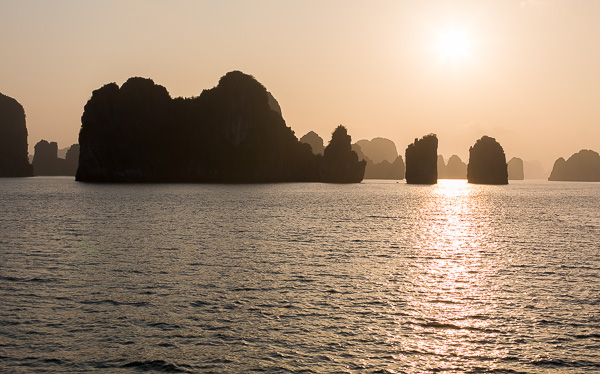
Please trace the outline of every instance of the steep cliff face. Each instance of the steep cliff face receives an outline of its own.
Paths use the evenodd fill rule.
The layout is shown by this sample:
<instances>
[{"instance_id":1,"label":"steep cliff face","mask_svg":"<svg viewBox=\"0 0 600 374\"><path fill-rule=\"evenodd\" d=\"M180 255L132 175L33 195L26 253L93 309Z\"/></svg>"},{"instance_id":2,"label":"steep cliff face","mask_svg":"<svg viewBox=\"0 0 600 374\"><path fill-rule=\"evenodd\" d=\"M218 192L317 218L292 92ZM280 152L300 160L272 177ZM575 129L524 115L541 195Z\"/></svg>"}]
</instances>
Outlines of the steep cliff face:
<instances>
[{"instance_id":1,"label":"steep cliff face","mask_svg":"<svg viewBox=\"0 0 600 374\"><path fill-rule=\"evenodd\" d=\"M405 155L406 163L406 172L405 174L406 182L410 184L436 184L438 176L437 173L437 163L438 159L437 155L438 141L436 134L431 134L419 139L415 139L414 143L410 144L406 149Z\"/></svg>"},{"instance_id":2,"label":"steep cliff face","mask_svg":"<svg viewBox=\"0 0 600 374\"><path fill-rule=\"evenodd\" d=\"M40 176L57 175L58 162L58 146L56 142L49 142L45 140L42 140L36 144L34 148L34 155L33 162L34 174Z\"/></svg>"},{"instance_id":3,"label":"steep cliff face","mask_svg":"<svg viewBox=\"0 0 600 374\"><path fill-rule=\"evenodd\" d=\"M524 164L522 159L513 156L507 164L508 174L508 179L511 180L524 180Z\"/></svg>"},{"instance_id":4,"label":"steep cliff face","mask_svg":"<svg viewBox=\"0 0 600 374\"><path fill-rule=\"evenodd\" d=\"M0 93L0 177L21 177L32 176L32 166L29 164L28 155L27 131L24 110L21 104L14 99Z\"/></svg>"},{"instance_id":5,"label":"steep cliff face","mask_svg":"<svg viewBox=\"0 0 600 374\"><path fill-rule=\"evenodd\" d=\"M321 179L326 182L341 183L354 183L359 182L363 179L366 165L366 161L359 161L358 156L351 148L351 137L348 135L347 130L344 126L338 126L332 135L332 139L324 151L323 160L321 164Z\"/></svg>"},{"instance_id":6,"label":"steep cliff face","mask_svg":"<svg viewBox=\"0 0 600 374\"><path fill-rule=\"evenodd\" d=\"M553 169L549 178L550 181L591 181L595 182L600 181L600 156L597 152L590 150L582 150L572 155L567 161L562 157L556 160Z\"/></svg>"},{"instance_id":7,"label":"steep cliff face","mask_svg":"<svg viewBox=\"0 0 600 374\"><path fill-rule=\"evenodd\" d=\"M75 176L77 170L79 158L80 148L79 144L73 144L67 151L65 157L65 175L71 176Z\"/></svg>"},{"instance_id":8,"label":"steep cliff face","mask_svg":"<svg viewBox=\"0 0 600 374\"><path fill-rule=\"evenodd\" d=\"M172 99L165 88L155 84L151 79L131 78L120 89L114 82L95 91L85 107L80 134L80 157L76 179L82 181L111 182L212 182L228 183L255 182L321 181L321 157L312 154L310 146L299 142L281 115L279 105L263 86L252 77L235 70L223 76L216 87L203 91L199 97Z\"/></svg>"},{"instance_id":9,"label":"steep cliff face","mask_svg":"<svg viewBox=\"0 0 600 374\"><path fill-rule=\"evenodd\" d=\"M467 167L467 178L469 183L484 184L508 184L508 175L506 159L502 146L493 138L484 135L481 139L477 140L474 146L470 147L469 152L469 163Z\"/></svg>"}]
</instances>

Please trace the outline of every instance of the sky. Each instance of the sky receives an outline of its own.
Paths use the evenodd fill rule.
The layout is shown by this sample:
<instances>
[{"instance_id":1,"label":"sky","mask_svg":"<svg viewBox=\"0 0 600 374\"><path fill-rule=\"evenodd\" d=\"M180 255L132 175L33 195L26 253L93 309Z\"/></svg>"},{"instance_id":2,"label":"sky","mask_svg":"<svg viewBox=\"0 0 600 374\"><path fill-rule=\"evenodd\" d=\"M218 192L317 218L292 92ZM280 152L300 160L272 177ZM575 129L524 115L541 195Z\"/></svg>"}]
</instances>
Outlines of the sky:
<instances>
[{"instance_id":1,"label":"sky","mask_svg":"<svg viewBox=\"0 0 600 374\"><path fill-rule=\"evenodd\" d=\"M0 0L0 92L18 100L26 110L30 154L38 140L56 141L61 149L77 142L84 106L93 91L112 81L120 85L133 76L146 77L167 88L172 97L192 97L216 85L221 75L236 69L252 75L268 89L278 101L287 124L299 138L312 129L327 141L338 124L346 125L354 141L382 136L395 142L400 155L414 139L433 132L439 136L438 152L447 158L455 153L466 162L469 148L484 134L498 139L507 156L540 161L548 171L558 157L567 157L582 149L600 149L600 0L473 0L469 1L395 0L354 1L350 0L244 0L240 1L160 0Z\"/></svg>"}]
</instances>

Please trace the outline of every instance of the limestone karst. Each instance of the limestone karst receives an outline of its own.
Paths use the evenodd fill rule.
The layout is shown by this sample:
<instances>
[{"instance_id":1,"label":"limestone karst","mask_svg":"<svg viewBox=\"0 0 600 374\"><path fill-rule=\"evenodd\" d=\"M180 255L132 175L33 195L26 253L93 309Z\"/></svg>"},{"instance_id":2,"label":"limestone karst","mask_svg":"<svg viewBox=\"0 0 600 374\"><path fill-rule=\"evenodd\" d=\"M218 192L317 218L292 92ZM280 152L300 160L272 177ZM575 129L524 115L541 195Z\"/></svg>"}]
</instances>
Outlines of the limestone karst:
<instances>
[{"instance_id":1,"label":"limestone karst","mask_svg":"<svg viewBox=\"0 0 600 374\"><path fill-rule=\"evenodd\" d=\"M323 155L324 149L324 142L323 140L318 134L313 131L309 131L309 132L300 138L300 142L305 143L311 146L312 152L315 154Z\"/></svg>"},{"instance_id":2,"label":"limestone karst","mask_svg":"<svg viewBox=\"0 0 600 374\"><path fill-rule=\"evenodd\" d=\"M400 180L404 179L405 169L405 165L402 156L397 154L396 147L392 140L384 138L375 138L371 140L360 140L352 145L352 149L358 154L360 160L364 160L367 162L365 172L365 179L383 179Z\"/></svg>"},{"instance_id":3,"label":"limestone karst","mask_svg":"<svg viewBox=\"0 0 600 374\"><path fill-rule=\"evenodd\" d=\"M595 182L600 181L600 155L596 152L592 150L588 150L584 149L574 154L566 160L562 157L556 160L550 176L547 180L554 181L591 181Z\"/></svg>"},{"instance_id":4,"label":"limestone karst","mask_svg":"<svg viewBox=\"0 0 600 374\"><path fill-rule=\"evenodd\" d=\"M506 159L502 146L493 138L486 136L482 136L469 150L469 162L467 166L467 178L469 183L484 184L508 184L508 175Z\"/></svg>"},{"instance_id":5,"label":"limestone karst","mask_svg":"<svg viewBox=\"0 0 600 374\"><path fill-rule=\"evenodd\" d=\"M66 152L65 158L58 157L59 153L57 142L49 142L45 140L42 140L34 146L35 151L32 163L34 171L34 175L39 176L75 176L78 164L79 152L79 145L77 144L72 145Z\"/></svg>"},{"instance_id":6,"label":"limestone karst","mask_svg":"<svg viewBox=\"0 0 600 374\"><path fill-rule=\"evenodd\" d=\"M437 156L438 140L436 134L429 134L420 139L415 139L415 141L406 148L405 154L406 170L405 174L406 182L410 184L436 184L438 176L437 173Z\"/></svg>"},{"instance_id":7,"label":"limestone karst","mask_svg":"<svg viewBox=\"0 0 600 374\"><path fill-rule=\"evenodd\" d=\"M359 161L358 156L351 148L351 138L345 127L340 125L336 128L328 145L325 149L320 169L320 173L321 177L324 182L342 183L354 183L359 182L363 179L365 171L366 161Z\"/></svg>"},{"instance_id":8,"label":"limestone karst","mask_svg":"<svg viewBox=\"0 0 600 374\"><path fill-rule=\"evenodd\" d=\"M13 98L0 93L0 177L23 177L32 176L32 167L28 159L28 145L25 112L23 106Z\"/></svg>"},{"instance_id":9,"label":"limestone karst","mask_svg":"<svg viewBox=\"0 0 600 374\"><path fill-rule=\"evenodd\" d=\"M392 140L385 138L380 137L376 137L371 140L363 139L356 142L356 143L361 149L365 156L369 159L375 164L377 164L385 160L392 164L395 161L398 155L397 150L395 144Z\"/></svg>"},{"instance_id":10,"label":"limestone karst","mask_svg":"<svg viewBox=\"0 0 600 374\"><path fill-rule=\"evenodd\" d=\"M309 145L299 142L282 117L279 106L266 89L254 77L235 70L222 77L214 88L203 91L198 97L172 99L165 88L146 78L131 78L120 87L114 83L108 84L94 92L85 106L79 138L80 154L76 179L80 181L101 182L199 182L244 183L319 181L334 179L327 164L334 160L313 154ZM340 180L358 182L363 178L356 155L348 145L342 149L346 154L337 154L335 161L344 160L349 163L338 171ZM343 175L343 169L350 174Z\"/></svg>"},{"instance_id":11,"label":"limestone karst","mask_svg":"<svg viewBox=\"0 0 600 374\"><path fill-rule=\"evenodd\" d=\"M508 178L510 180L524 180L524 164L522 159L516 157L512 157L507 164Z\"/></svg>"},{"instance_id":12,"label":"limestone karst","mask_svg":"<svg viewBox=\"0 0 600 374\"><path fill-rule=\"evenodd\" d=\"M438 179L466 179L466 175L467 165L461 160L459 156L453 155L448 159L448 163L446 164L442 155L438 155Z\"/></svg>"},{"instance_id":13,"label":"limestone karst","mask_svg":"<svg viewBox=\"0 0 600 374\"><path fill-rule=\"evenodd\" d=\"M452 155L448 160L446 167L445 174L446 172L445 178L450 179L467 179L467 165L456 155Z\"/></svg>"}]
</instances>

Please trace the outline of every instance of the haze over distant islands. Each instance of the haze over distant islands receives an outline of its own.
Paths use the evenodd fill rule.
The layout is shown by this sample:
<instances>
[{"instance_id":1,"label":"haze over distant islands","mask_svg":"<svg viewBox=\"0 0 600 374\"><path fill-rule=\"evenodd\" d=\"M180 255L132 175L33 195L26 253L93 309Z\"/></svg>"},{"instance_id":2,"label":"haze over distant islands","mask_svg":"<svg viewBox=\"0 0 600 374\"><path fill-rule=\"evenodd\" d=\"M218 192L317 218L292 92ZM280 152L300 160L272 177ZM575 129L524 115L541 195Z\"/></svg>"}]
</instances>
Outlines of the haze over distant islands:
<instances>
[{"instance_id":1,"label":"haze over distant islands","mask_svg":"<svg viewBox=\"0 0 600 374\"><path fill-rule=\"evenodd\" d=\"M359 155L359 159L367 161L365 175L365 179L383 179L400 180L404 179L405 171L405 165L402 156L398 155L396 147L393 141L385 138L378 137L371 140L362 139L353 144L352 149Z\"/></svg>"},{"instance_id":2,"label":"haze over distant islands","mask_svg":"<svg viewBox=\"0 0 600 374\"><path fill-rule=\"evenodd\" d=\"M469 150L469 162L467 166L467 179L469 183L482 184L508 184L508 173L506 159L503 148L495 139L488 136L482 136Z\"/></svg>"},{"instance_id":3,"label":"haze over distant islands","mask_svg":"<svg viewBox=\"0 0 600 374\"><path fill-rule=\"evenodd\" d=\"M234 70L222 77L216 87L203 91L199 97L172 99L166 89L149 79L131 78L120 87L112 83L94 91L84 110L79 140L80 148L79 165L76 176L77 181L100 182L208 182L231 183L297 182L319 181L349 183L360 182L364 175L365 165L351 149L351 139L343 125L336 128L323 156L313 154L311 147L298 141L291 129L287 127L276 102L263 86L251 76Z\"/></svg>"},{"instance_id":4,"label":"haze over distant islands","mask_svg":"<svg viewBox=\"0 0 600 374\"><path fill-rule=\"evenodd\" d=\"M397 153L395 144L391 140L382 138L376 138L371 141L367 140L359 140L350 147L358 156L359 160L366 161L366 165L364 179L383 179L400 180L404 179L405 166L402 157ZM315 131L310 131L299 139L300 141L310 145L314 154L323 154L323 140ZM374 141L374 146L369 145ZM374 159L380 162L373 162Z\"/></svg>"},{"instance_id":5,"label":"haze over distant islands","mask_svg":"<svg viewBox=\"0 0 600 374\"><path fill-rule=\"evenodd\" d=\"M456 155L452 155L449 159L447 164L445 163L442 155L438 155L438 179L466 179L467 175L467 165Z\"/></svg>"},{"instance_id":6,"label":"haze over distant islands","mask_svg":"<svg viewBox=\"0 0 600 374\"><path fill-rule=\"evenodd\" d=\"M567 161L561 157L557 159L555 163L549 179L551 181L587 181L596 182L600 181L600 155L596 152L592 150L582 150L572 155Z\"/></svg>"},{"instance_id":7,"label":"haze over distant islands","mask_svg":"<svg viewBox=\"0 0 600 374\"><path fill-rule=\"evenodd\" d=\"M27 140L28 134L26 126L25 112L23 106L13 98L0 93L0 177L24 177L33 175L33 170L28 160L28 145Z\"/></svg>"},{"instance_id":8,"label":"haze over distant islands","mask_svg":"<svg viewBox=\"0 0 600 374\"><path fill-rule=\"evenodd\" d=\"M300 138L300 142L305 143L311 146L311 149L313 153L319 155L323 155L324 149L324 142L322 138L316 133L313 131L311 131L306 134Z\"/></svg>"},{"instance_id":9,"label":"haze over distant islands","mask_svg":"<svg viewBox=\"0 0 600 374\"><path fill-rule=\"evenodd\" d=\"M507 164L508 179L511 180L523 180L525 179L524 172L524 164L523 160L517 157L514 157L510 159L510 160Z\"/></svg>"}]
</instances>

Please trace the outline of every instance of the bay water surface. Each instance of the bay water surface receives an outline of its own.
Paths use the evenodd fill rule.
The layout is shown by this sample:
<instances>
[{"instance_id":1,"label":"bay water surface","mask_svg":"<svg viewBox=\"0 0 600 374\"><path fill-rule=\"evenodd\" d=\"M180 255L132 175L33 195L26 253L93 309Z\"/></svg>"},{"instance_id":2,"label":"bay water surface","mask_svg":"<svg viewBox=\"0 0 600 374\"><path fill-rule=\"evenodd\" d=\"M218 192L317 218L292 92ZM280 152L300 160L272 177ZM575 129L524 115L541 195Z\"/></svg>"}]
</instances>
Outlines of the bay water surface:
<instances>
[{"instance_id":1,"label":"bay water surface","mask_svg":"<svg viewBox=\"0 0 600 374\"><path fill-rule=\"evenodd\" d=\"M470 185L463 181L442 180L435 186L418 186L386 181L368 181L352 185L320 184L199 185L193 184L86 184L60 177L0 179L0 372L191 372L240 373L244 372L321 373L388 372L393 373L600 373L600 184L538 181L513 181L507 186Z\"/></svg>"}]
</instances>

